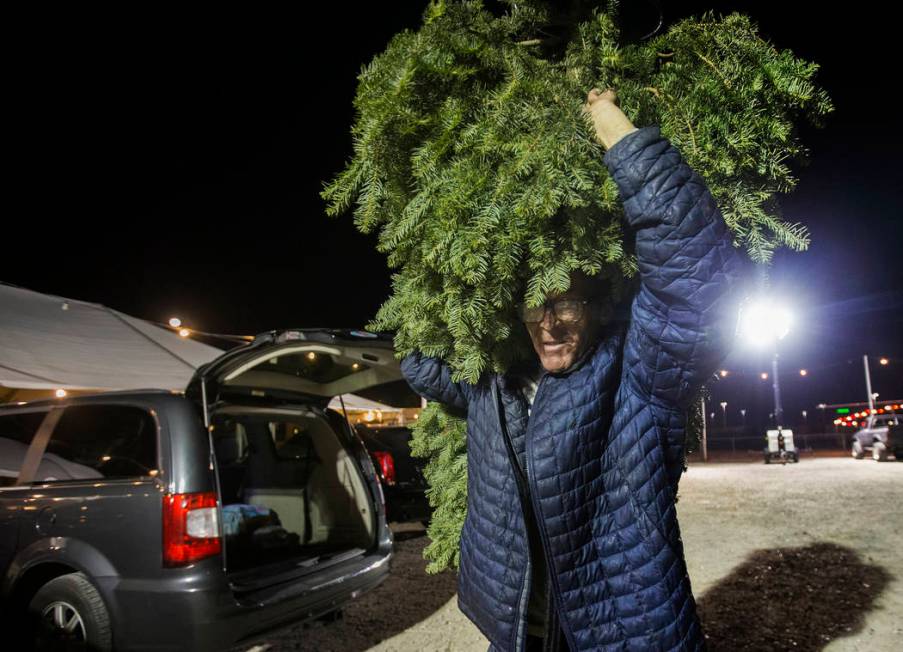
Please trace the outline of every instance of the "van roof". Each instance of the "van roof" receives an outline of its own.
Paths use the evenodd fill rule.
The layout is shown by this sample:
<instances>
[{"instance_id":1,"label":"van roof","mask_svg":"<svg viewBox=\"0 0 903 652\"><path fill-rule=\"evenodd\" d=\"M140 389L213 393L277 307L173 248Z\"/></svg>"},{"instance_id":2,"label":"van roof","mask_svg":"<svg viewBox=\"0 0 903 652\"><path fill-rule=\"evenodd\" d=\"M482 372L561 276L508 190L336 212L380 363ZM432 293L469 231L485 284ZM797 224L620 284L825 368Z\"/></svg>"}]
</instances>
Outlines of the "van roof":
<instances>
[{"instance_id":1,"label":"van roof","mask_svg":"<svg viewBox=\"0 0 903 652\"><path fill-rule=\"evenodd\" d=\"M51 398L28 401L23 401L8 403L0 403L0 411L11 408L32 407L41 407L53 405L66 405L70 400L98 397L107 397L114 396L119 397L139 395L183 395L185 391L177 390L172 390L157 388L140 388L136 389L111 390L81 394L59 398Z\"/></svg>"}]
</instances>

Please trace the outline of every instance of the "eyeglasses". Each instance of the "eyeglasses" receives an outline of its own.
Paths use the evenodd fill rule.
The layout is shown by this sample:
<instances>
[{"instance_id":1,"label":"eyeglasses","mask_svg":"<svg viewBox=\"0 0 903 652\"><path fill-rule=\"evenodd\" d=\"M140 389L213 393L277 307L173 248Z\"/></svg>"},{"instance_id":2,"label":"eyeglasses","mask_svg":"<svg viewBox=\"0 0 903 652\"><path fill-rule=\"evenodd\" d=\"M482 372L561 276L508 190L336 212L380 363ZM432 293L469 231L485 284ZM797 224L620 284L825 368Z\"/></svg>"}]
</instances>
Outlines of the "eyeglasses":
<instances>
[{"instance_id":1,"label":"eyeglasses","mask_svg":"<svg viewBox=\"0 0 903 652\"><path fill-rule=\"evenodd\" d=\"M553 318L556 318L563 322L573 323L578 321L582 318L585 311L585 306L591 301L588 299L580 299L564 298L547 302L543 305L534 307L527 307L525 303L518 304L518 313L522 321L529 323L541 322L545 315L546 310L551 307Z\"/></svg>"}]
</instances>

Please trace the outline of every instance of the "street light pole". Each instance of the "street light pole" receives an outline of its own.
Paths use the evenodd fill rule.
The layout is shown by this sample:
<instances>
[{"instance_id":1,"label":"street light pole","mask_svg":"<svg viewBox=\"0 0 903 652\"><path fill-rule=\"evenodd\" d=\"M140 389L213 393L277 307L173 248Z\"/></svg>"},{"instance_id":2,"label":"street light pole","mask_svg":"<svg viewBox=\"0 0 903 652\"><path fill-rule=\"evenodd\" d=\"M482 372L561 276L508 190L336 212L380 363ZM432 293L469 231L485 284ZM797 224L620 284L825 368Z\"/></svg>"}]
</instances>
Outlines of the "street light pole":
<instances>
[{"instance_id":1,"label":"street light pole","mask_svg":"<svg viewBox=\"0 0 903 652\"><path fill-rule=\"evenodd\" d=\"M867 387L869 408L869 414L871 414L874 407L874 402L871 384L870 379L870 373L868 359L868 354L863 355L863 360L866 383Z\"/></svg>"},{"instance_id":2,"label":"street light pole","mask_svg":"<svg viewBox=\"0 0 903 652\"><path fill-rule=\"evenodd\" d=\"M782 425L783 410L781 404L778 370L778 360L779 354L775 352L772 365L773 367L773 379L774 401L774 407L775 423L778 429L780 429Z\"/></svg>"}]
</instances>

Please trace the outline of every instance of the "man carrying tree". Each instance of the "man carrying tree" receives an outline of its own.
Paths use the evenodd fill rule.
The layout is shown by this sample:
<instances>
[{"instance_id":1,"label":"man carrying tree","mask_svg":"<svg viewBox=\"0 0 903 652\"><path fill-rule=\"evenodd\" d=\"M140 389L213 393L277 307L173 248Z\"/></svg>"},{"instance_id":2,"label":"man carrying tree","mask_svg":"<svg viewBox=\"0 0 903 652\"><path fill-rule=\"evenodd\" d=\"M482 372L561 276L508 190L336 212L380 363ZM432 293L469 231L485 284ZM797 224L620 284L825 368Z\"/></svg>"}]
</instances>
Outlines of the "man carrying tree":
<instances>
[{"instance_id":1,"label":"man carrying tree","mask_svg":"<svg viewBox=\"0 0 903 652\"><path fill-rule=\"evenodd\" d=\"M401 367L410 385L422 396L467 416L467 512L460 543L458 606L490 640L490 652L534 650L699 650L705 647L686 568L675 508L676 493L683 466L684 431L690 403L727 354L735 328L746 264L706 184L655 126L636 128L618 106L615 92L591 90L584 108L606 153L603 159L618 188L628 225L633 232L641 283L626 320L602 318L602 283L579 272L572 274L570 288L538 307L521 307L520 314L537 354L533 364L503 374L486 372L476 384L452 380L452 371L442 360L415 352L405 357Z\"/></svg>"}]
</instances>

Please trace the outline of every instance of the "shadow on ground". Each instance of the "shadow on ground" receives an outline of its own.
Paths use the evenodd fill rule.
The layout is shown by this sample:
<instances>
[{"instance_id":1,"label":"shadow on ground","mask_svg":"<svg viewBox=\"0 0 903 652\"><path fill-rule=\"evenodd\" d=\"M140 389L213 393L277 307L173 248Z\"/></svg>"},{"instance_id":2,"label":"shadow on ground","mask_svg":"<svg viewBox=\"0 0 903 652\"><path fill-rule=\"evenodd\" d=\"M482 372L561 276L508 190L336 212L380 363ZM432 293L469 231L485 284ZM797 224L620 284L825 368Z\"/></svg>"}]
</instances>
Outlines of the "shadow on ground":
<instances>
[{"instance_id":1,"label":"shadow on ground","mask_svg":"<svg viewBox=\"0 0 903 652\"><path fill-rule=\"evenodd\" d=\"M756 551L727 577L705 593L698 601L698 608L710 652L793 650L802 652L822 650L832 640L857 632L863 627L864 617L890 580L890 574L880 566L865 563L854 550L830 543L817 543L810 546Z\"/></svg>"},{"instance_id":2,"label":"shadow on ground","mask_svg":"<svg viewBox=\"0 0 903 652\"><path fill-rule=\"evenodd\" d=\"M270 652L297 651L338 652L359 652L400 633L426 619L451 599L457 591L457 575L452 569L430 575L425 572L427 561L423 559L423 549L430 541L423 529L395 531L394 555L389 576L380 586L344 606L342 617L332 622L319 621L282 630L252 644L244 644L233 648L233 652L251 650Z\"/></svg>"}]
</instances>

